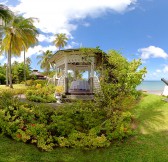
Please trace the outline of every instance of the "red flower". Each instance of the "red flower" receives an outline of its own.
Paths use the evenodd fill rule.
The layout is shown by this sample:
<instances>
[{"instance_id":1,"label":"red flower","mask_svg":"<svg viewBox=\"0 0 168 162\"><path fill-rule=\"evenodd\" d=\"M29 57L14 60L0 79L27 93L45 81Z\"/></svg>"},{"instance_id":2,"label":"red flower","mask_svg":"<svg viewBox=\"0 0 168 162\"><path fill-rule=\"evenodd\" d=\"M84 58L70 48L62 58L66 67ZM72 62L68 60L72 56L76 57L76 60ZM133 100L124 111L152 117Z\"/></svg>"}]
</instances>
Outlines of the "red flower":
<instances>
[{"instance_id":1,"label":"red flower","mask_svg":"<svg viewBox=\"0 0 168 162\"><path fill-rule=\"evenodd\" d=\"M21 134L17 134L16 137L20 139L21 139L22 135Z\"/></svg>"}]
</instances>

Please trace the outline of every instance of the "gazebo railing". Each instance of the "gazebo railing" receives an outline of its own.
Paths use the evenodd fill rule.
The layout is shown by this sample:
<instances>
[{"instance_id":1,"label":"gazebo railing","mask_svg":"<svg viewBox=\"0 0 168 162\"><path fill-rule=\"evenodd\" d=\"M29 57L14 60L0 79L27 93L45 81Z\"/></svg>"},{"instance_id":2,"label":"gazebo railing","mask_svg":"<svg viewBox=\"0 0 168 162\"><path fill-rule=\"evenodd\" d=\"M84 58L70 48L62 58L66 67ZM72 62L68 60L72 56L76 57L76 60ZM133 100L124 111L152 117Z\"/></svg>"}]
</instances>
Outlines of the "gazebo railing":
<instances>
[{"instance_id":1,"label":"gazebo railing","mask_svg":"<svg viewBox=\"0 0 168 162\"><path fill-rule=\"evenodd\" d=\"M98 77L96 76L94 76L93 81L94 92L99 92L101 89L100 85L100 81Z\"/></svg>"},{"instance_id":2,"label":"gazebo railing","mask_svg":"<svg viewBox=\"0 0 168 162\"><path fill-rule=\"evenodd\" d=\"M58 84L56 85L60 86L63 86L64 88L65 82L65 76L61 76L58 80Z\"/></svg>"}]
</instances>

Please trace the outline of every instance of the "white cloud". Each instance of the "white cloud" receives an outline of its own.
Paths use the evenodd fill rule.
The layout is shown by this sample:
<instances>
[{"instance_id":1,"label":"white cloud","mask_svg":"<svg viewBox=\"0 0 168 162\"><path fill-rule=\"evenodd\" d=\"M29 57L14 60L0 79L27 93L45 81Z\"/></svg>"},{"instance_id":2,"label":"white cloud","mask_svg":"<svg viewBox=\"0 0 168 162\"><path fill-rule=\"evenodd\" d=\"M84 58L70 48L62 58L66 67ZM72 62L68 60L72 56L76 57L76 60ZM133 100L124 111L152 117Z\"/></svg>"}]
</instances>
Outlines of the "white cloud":
<instances>
[{"instance_id":1,"label":"white cloud","mask_svg":"<svg viewBox=\"0 0 168 162\"><path fill-rule=\"evenodd\" d=\"M73 40L73 35L72 37L71 32L77 29L78 25L83 25L87 28L90 24L86 20L87 17L97 18L102 16L108 12L115 12L122 13L129 10L135 3L136 5L137 0L60 0L62 1L54 0L19 0L19 4L15 6L11 6L11 9L21 14L25 17L34 17L38 19L35 23L36 27L40 29L44 34L40 34L38 38L39 42L46 42L51 43L54 39L54 33L65 33L69 39ZM53 45L45 47L39 45L29 49L26 53L26 57L30 57L33 55L38 55L41 53L38 51L45 51L48 49L52 51L59 50ZM68 44L65 48L72 48L80 45L73 41ZM15 61L22 62L23 60L23 53L20 58L12 58L12 61L17 60ZM85 23L81 24L81 21Z\"/></svg>"},{"instance_id":2,"label":"white cloud","mask_svg":"<svg viewBox=\"0 0 168 162\"><path fill-rule=\"evenodd\" d=\"M2 54L0 57L0 61L4 59L5 58Z\"/></svg>"},{"instance_id":3,"label":"white cloud","mask_svg":"<svg viewBox=\"0 0 168 162\"><path fill-rule=\"evenodd\" d=\"M90 26L90 23L86 22L85 23L84 21L83 26L88 27Z\"/></svg>"},{"instance_id":4,"label":"white cloud","mask_svg":"<svg viewBox=\"0 0 168 162\"><path fill-rule=\"evenodd\" d=\"M121 13L127 10L130 6L131 5L136 3L136 0L84 0L69 0L71 1L63 0L59 1L53 0L44 0L40 1L36 0L20 0L20 4L15 7L15 10L21 12L19 13L24 13L25 18L26 17L35 17L39 19L39 23L36 23L36 26L42 30L44 32L58 33L64 31L66 32L64 33L70 33L71 31L76 29L78 25L76 24L71 23L73 19L74 20L81 20L86 18L87 17L98 17L105 13L109 11L113 11Z\"/></svg>"},{"instance_id":5,"label":"white cloud","mask_svg":"<svg viewBox=\"0 0 168 162\"><path fill-rule=\"evenodd\" d=\"M80 49L80 44L76 42L72 41L71 44L72 47L79 47Z\"/></svg>"},{"instance_id":6,"label":"white cloud","mask_svg":"<svg viewBox=\"0 0 168 162\"><path fill-rule=\"evenodd\" d=\"M163 65L165 66L161 69L157 69L154 73L151 74L155 75L153 74L157 75L160 74L158 75L162 74L160 75L168 73L168 65Z\"/></svg>"},{"instance_id":7,"label":"white cloud","mask_svg":"<svg viewBox=\"0 0 168 162\"><path fill-rule=\"evenodd\" d=\"M157 68L156 73L161 73L163 71L159 69L158 70Z\"/></svg>"},{"instance_id":8,"label":"white cloud","mask_svg":"<svg viewBox=\"0 0 168 162\"><path fill-rule=\"evenodd\" d=\"M141 58L145 60L145 59L154 58L164 58L164 59L168 58L168 54L162 49L158 47L152 46L148 46L150 47L138 49L138 52L142 53L141 54Z\"/></svg>"},{"instance_id":9,"label":"white cloud","mask_svg":"<svg viewBox=\"0 0 168 162\"><path fill-rule=\"evenodd\" d=\"M5 62L6 64L6 60L4 55L1 55L0 58L0 63L2 66Z\"/></svg>"},{"instance_id":10,"label":"white cloud","mask_svg":"<svg viewBox=\"0 0 168 162\"><path fill-rule=\"evenodd\" d=\"M43 41L47 42L51 42L51 41L50 37L46 36L43 34L39 34L38 39L39 42L45 42Z\"/></svg>"},{"instance_id":11,"label":"white cloud","mask_svg":"<svg viewBox=\"0 0 168 162\"><path fill-rule=\"evenodd\" d=\"M48 50L54 51L53 52L53 53L57 50L59 50L53 45L54 46L49 45L51 46L46 46L44 47L40 45L36 46L32 48L29 48L27 52L26 50L26 57L31 57L33 55L38 55L42 54L43 50L44 52ZM14 63L12 62L16 61L20 63L23 62L24 58L24 53L22 52L20 57L12 57L11 62Z\"/></svg>"},{"instance_id":12,"label":"white cloud","mask_svg":"<svg viewBox=\"0 0 168 162\"><path fill-rule=\"evenodd\" d=\"M39 55L42 53L43 50L44 52L48 50L55 52L57 49L54 45L46 46L44 47L40 45L37 46L33 47L34 48L29 48L27 52L26 53L26 57L30 57L34 54ZM23 51L22 54L20 55L23 55Z\"/></svg>"},{"instance_id":13,"label":"white cloud","mask_svg":"<svg viewBox=\"0 0 168 162\"><path fill-rule=\"evenodd\" d=\"M168 73L168 65L165 65L163 71L163 73Z\"/></svg>"}]
</instances>

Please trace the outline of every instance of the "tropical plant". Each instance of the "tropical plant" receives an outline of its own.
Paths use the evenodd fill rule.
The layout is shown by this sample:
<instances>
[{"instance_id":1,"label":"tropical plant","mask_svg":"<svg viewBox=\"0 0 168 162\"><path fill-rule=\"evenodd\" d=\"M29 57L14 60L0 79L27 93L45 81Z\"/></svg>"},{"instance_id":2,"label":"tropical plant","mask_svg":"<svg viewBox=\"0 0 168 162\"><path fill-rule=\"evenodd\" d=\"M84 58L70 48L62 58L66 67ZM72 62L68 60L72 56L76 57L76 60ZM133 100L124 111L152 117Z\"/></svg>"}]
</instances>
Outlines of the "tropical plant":
<instances>
[{"instance_id":1,"label":"tropical plant","mask_svg":"<svg viewBox=\"0 0 168 162\"><path fill-rule=\"evenodd\" d=\"M5 82L5 73L6 69L5 65L3 66L0 65L0 84L4 84Z\"/></svg>"},{"instance_id":2,"label":"tropical plant","mask_svg":"<svg viewBox=\"0 0 168 162\"><path fill-rule=\"evenodd\" d=\"M2 51L4 51L8 52L9 76L10 89L11 88L13 88L12 83L11 63L11 56L13 55L18 56L22 53L20 52L24 50L26 51L28 48L38 42L36 37L38 33L38 32L34 25L33 24L34 19L32 18L28 18L26 19L21 16L16 15L13 18L7 25L3 27L4 35L5 35L3 40L2 43Z\"/></svg>"},{"instance_id":3,"label":"tropical plant","mask_svg":"<svg viewBox=\"0 0 168 162\"><path fill-rule=\"evenodd\" d=\"M30 67L27 63L25 67L24 62L21 63L15 62L12 64L12 82L15 83L19 83L24 82L24 75L26 70L26 78L28 78L29 80L30 76Z\"/></svg>"},{"instance_id":4,"label":"tropical plant","mask_svg":"<svg viewBox=\"0 0 168 162\"><path fill-rule=\"evenodd\" d=\"M24 24L25 29L27 29L26 35L28 38L26 42L27 43L26 46L23 47L24 53L24 67L25 67L24 69L26 68L26 64L29 63L30 65L31 61L32 60L26 60L26 50L31 46L35 46L33 45L37 44L38 41L36 37L37 37L38 33L37 29L34 25L33 22L34 24L34 19L32 18L27 18L29 19L25 19L25 26ZM24 70L24 77L25 84L26 86L26 70Z\"/></svg>"},{"instance_id":5,"label":"tropical plant","mask_svg":"<svg viewBox=\"0 0 168 162\"><path fill-rule=\"evenodd\" d=\"M2 44L3 32L3 27L12 20L13 16L14 16L12 11L10 10L9 9L7 6L0 4L0 44ZM8 62L6 65L6 84L8 87ZM2 50L1 51L2 53Z\"/></svg>"},{"instance_id":6,"label":"tropical plant","mask_svg":"<svg viewBox=\"0 0 168 162\"><path fill-rule=\"evenodd\" d=\"M64 91L64 87L62 86L56 86L55 91L56 96L57 95L61 95Z\"/></svg>"},{"instance_id":7,"label":"tropical plant","mask_svg":"<svg viewBox=\"0 0 168 162\"><path fill-rule=\"evenodd\" d=\"M59 50L64 47L65 47L65 46L67 43L68 39L65 33L61 33L59 34L55 34L55 40L53 42L58 49L59 47Z\"/></svg>"},{"instance_id":8,"label":"tropical plant","mask_svg":"<svg viewBox=\"0 0 168 162\"><path fill-rule=\"evenodd\" d=\"M27 57L25 61L26 64L29 65L31 64L31 60L30 57Z\"/></svg>"},{"instance_id":9,"label":"tropical plant","mask_svg":"<svg viewBox=\"0 0 168 162\"><path fill-rule=\"evenodd\" d=\"M130 62L129 62L122 56L120 52L114 50L110 50L103 60L103 65L100 69L101 90L101 93L97 95L99 96L97 100L98 101L104 106L107 108L111 109L113 111L117 109L123 111L123 109L127 109L131 107L134 103L136 98L137 100L139 96L139 92L135 89L142 81L146 73L147 72L145 67L144 67L140 69L141 64L142 66L141 60L134 60Z\"/></svg>"},{"instance_id":10,"label":"tropical plant","mask_svg":"<svg viewBox=\"0 0 168 162\"><path fill-rule=\"evenodd\" d=\"M40 59L38 63L39 65L40 63L40 67L45 70L45 71L48 75L50 70L50 65L49 60L53 55L52 51L48 50L47 51L42 53L42 55L37 56L37 59Z\"/></svg>"},{"instance_id":11,"label":"tropical plant","mask_svg":"<svg viewBox=\"0 0 168 162\"><path fill-rule=\"evenodd\" d=\"M9 10L9 8L7 6L0 4L0 16L2 25L1 23L2 26L4 22L5 23L8 23L12 18L13 14L11 10Z\"/></svg>"}]
</instances>

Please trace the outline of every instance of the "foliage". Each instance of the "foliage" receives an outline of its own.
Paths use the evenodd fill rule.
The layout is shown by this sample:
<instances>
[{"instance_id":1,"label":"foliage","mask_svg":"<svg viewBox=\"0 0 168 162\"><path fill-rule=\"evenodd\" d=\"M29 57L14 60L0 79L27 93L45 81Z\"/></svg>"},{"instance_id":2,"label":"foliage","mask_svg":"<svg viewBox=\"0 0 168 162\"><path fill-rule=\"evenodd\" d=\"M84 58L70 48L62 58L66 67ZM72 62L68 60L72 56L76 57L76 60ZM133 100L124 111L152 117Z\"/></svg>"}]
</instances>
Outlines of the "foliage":
<instances>
[{"instance_id":1,"label":"foliage","mask_svg":"<svg viewBox=\"0 0 168 162\"><path fill-rule=\"evenodd\" d=\"M102 67L104 57L106 57L106 55L99 47L98 45L96 48L80 48L80 53L78 54L81 54L85 56L85 58L84 56L85 61L90 62L91 60L90 59L91 55L92 57L95 56L95 59L94 57L96 64L96 68L100 68L101 65Z\"/></svg>"},{"instance_id":2,"label":"foliage","mask_svg":"<svg viewBox=\"0 0 168 162\"><path fill-rule=\"evenodd\" d=\"M17 140L29 143L33 143L43 150L50 150L56 147L70 147L86 149L91 149L107 147L115 140L121 140L130 136L133 132L131 127L132 115L128 110L134 104L138 97L138 94L135 87L141 82L142 78L146 71L145 68L141 70L137 70L141 63L140 60L129 62L116 51L112 51L107 55L103 57L103 65L100 70L101 85L102 83L101 91L96 97L94 102L89 101L85 102L76 102L59 106L59 108L55 109L46 108L41 105L25 104L21 103L15 98L2 94L0 106L0 128L2 132ZM48 102L55 101L54 95L55 87L45 86L39 83L34 84L34 81L30 81L33 86L29 87L26 94L27 99L38 102Z\"/></svg>"},{"instance_id":3,"label":"foliage","mask_svg":"<svg viewBox=\"0 0 168 162\"><path fill-rule=\"evenodd\" d=\"M13 14L11 10L10 11L8 7L3 5L4 4L0 4L0 18L6 23L10 22L13 16Z\"/></svg>"},{"instance_id":4,"label":"foliage","mask_svg":"<svg viewBox=\"0 0 168 162\"><path fill-rule=\"evenodd\" d=\"M46 80L27 80L26 83L27 86L34 86L38 84L41 84L41 86L45 86L47 82Z\"/></svg>"},{"instance_id":5,"label":"foliage","mask_svg":"<svg viewBox=\"0 0 168 162\"><path fill-rule=\"evenodd\" d=\"M127 108L131 107L132 103L138 98L139 94L136 89L137 85L139 85L143 79L144 76L146 72L146 68L141 68L143 69L138 70L141 65L141 60L134 60L130 62L129 62L117 51L111 50L104 59L103 66L100 67L99 71L100 75L101 87L101 93L98 94L98 102L104 106L108 107L108 108L113 110L116 109L122 110L124 107Z\"/></svg>"},{"instance_id":6,"label":"foliage","mask_svg":"<svg viewBox=\"0 0 168 162\"><path fill-rule=\"evenodd\" d=\"M68 38L65 33L58 33L60 34L55 34L55 40L52 42L56 45L55 46L59 48L59 50L65 46L67 44Z\"/></svg>"},{"instance_id":7,"label":"foliage","mask_svg":"<svg viewBox=\"0 0 168 162\"><path fill-rule=\"evenodd\" d=\"M5 84L5 79L6 81L5 76L5 75L1 73L0 74L0 84Z\"/></svg>"},{"instance_id":8,"label":"foliage","mask_svg":"<svg viewBox=\"0 0 168 162\"><path fill-rule=\"evenodd\" d=\"M13 83L20 83L24 81L24 70L26 70L26 78L28 78L29 80L30 76L30 66L28 65L24 65L23 61L22 63L14 62L12 65L12 72L13 76L12 79Z\"/></svg>"},{"instance_id":9,"label":"foliage","mask_svg":"<svg viewBox=\"0 0 168 162\"><path fill-rule=\"evenodd\" d=\"M50 65L49 60L53 55L52 51L48 50L45 52L44 51L42 55L38 55L37 58L40 59L38 63L39 65L40 63L40 67L45 70L45 71L48 75L50 70Z\"/></svg>"},{"instance_id":10,"label":"foliage","mask_svg":"<svg viewBox=\"0 0 168 162\"><path fill-rule=\"evenodd\" d=\"M46 103L49 102L55 102L56 100L54 96L54 87L52 86L44 86L43 88L41 84L36 84L36 85L29 88L26 93L26 98L31 101Z\"/></svg>"},{"instance_id":11,"label":"foliage","mask_svg":"<svg viewBox=\"0 0 168 162\"><path fill-rule=\"evenodd\" d=\"M26 70L26 78L28 78L29 80L30 76L30 65L27 64L24 68L24 63L22 63L24 62L20 63L16 61L12 64L12 83L16 84L17 83L22 83L24 80L24 70ZM2 65L4 66L0 66L0 80L1 84L5 84L6 78L6 65Z\"/></svg>"},{"instance_id":12,"label":"foliage","mask_svg":"<svg viewBox=\"0 0 168 162\"><path fill-rule=\"evenodd\" d=\"M113 162L118 162L122 161L133 162L147 161L150 162L154 161L161 162L166 162L168 159L168 149L167 145L168 141L167 131L168 127L168 120L167 116L168 112L168 103L163 101L164 96L150 95L145 94L139 103L132 110L134 117L138 127L138 131L134 137L119 141L113 140L111 146L107 148L97 149L90 151L84 151L81 149L57 148L49 152L43 152L38 149L32 145L21 142L17 142L7 137L0 135L0 161L24 161L28 162L39 161L50 161L81 162ZM148 130L147 132L143 133L143 130Z\"/></svg>"},{"instance_id":13,"label":"foliage","mask_svg":"<svg viewBox=\"0 0 168 162\"><path fill-rule=\"evenodd\" d=\"M1 97L3 93L11 93L12 95L16 95L25 94L26 93L27 87L26 87L22 84L17 85L15 84L14 83L14 87L15 88L11 89L5 85L1 85L0 88L0 95Z\"/></svg>"},{"instance_id":14,"label":"foliage","mask_svg":"<svg viewBox=\"0 0 168 162\"><path fill-rule=\"evenodd\" d=\"M34 19L32 18L27 18L25 19L24 17L16 15L13 15L11 20L4 26L2 26L2 31L4 36L2 42L1 46L1 50L7 53L8 55L8 66L9 78L10 88L13 88L12 83L12 77L11 62L11 58L14 54L14 56L19 56L23 50L26 51L27 51L29 47L36 44L37 43L37 39L36 37L38 33L37 29L36 28L33 24L34 23Z\"/></svg>"},{"instance_id":15,"label":"foliage","mask_svg":"<svg viewBox=\"0 0 168 162\"><path fill-rule=\"evenodd\" d=\"M72 147L86 149L92 149L101 147L105 147L109 146L111 142L115 139L122 139L126 137L132 133L130 126L131 117L130 113L115 112L110 117L105 109L101 109L97 107L94 103L90 102L85 103L81 102L69 105L65 105L57 109L54 109L47 106L21 103L17 98L13 98L10 93L3 93L0 99L0 129L2 133L7 135L18 141L22 141L28 143L33 143L43 150L49 151L55 147Z\"/></svg>"},{"instance_id":16,"label":"foliage","mask_svg":"<svg viewBox=\"0 0 168 162\"><path fill-rule=\"evenodd\" d=\"M64 91L64 87L62 86L56 86L55 88L55 92L59 94L62 94Z\"/></svg>"},{"instance_id":17,"label":"foliage","mask_svg":"<svg viewBox=\"0 0 168 162\"><path fill-rule=\"evenodd\" d=\"M5 77L6 79L6 67L4 66L0 66L0 84L5 84L5 79L6 81Z\"/></svg>"}]
</instances>

